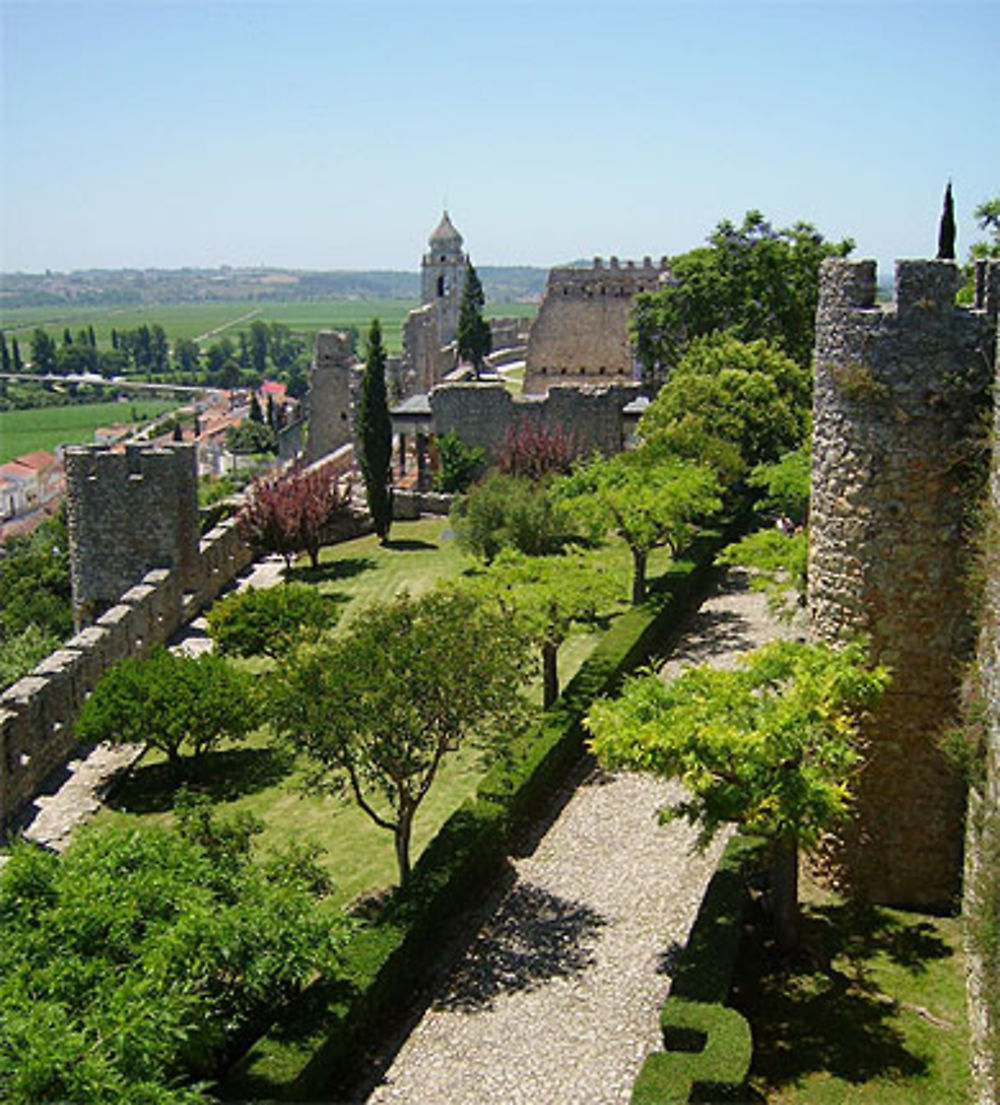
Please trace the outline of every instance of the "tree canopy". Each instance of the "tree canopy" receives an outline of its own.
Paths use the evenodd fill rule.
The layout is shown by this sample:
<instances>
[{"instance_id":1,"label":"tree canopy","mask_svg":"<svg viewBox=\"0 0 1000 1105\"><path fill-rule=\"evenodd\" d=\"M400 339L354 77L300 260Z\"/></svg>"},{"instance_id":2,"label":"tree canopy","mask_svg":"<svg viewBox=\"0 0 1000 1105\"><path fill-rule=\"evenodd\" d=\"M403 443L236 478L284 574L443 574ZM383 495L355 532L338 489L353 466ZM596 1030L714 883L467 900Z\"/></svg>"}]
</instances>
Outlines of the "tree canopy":
<instances>
[{"instance_id":1,"label":"tree canopy","mask_svg":"<svg viewBox=\"0 0 1000 1105\"><path fill-rule=\"evenodd\" d=\"M511 548L530 556L545 555L557 552L565 542L572 528L566 511L562 509L548 487L527 477L493 473L453 503L450 519L456 541L462 549L489 563L505 548Z\"/></svg>"},{"instance_id":2,"label":"tree canopy","mask_svg":"<svg viewBox=\"0 0 1000 1105\"><path fill-rule=\"evenodd\" d=\"M633 558L632 602L642 602L646 593L646 568L649 551L660 546L667 546L675 556L693 535L696 523L721 508L717 477L708 468L672 457L661 457L645 445L634 450L595 460L552 485L558 500L598 540L612 530L627 543Z\"/></svg>"},{"instance_id":3,"label":"tree canopy","mask_svg":"<svg viewBox=\"0 0 1000 1105\"><path fill-rule=\"evenodd\" d=\"M340 487L336 478L320 466L288 472L276 477L262 477L254 481L247 493L238 518L241 532L253 547L261 551L277 553L283 556L288 568L299 553L306 552L313 567L317 567L326 527L336 517L346 515L349 510L350 491Z\"/></svg>"},{"instance_id":4,"label":"tree canopy","mask_svg":"<svg viewBox=\"0 0 1000 1105\"><path fill-rule=\"evenodd\" d=\"M857 740L862 719L876 705L890 678L886 667L869 668L865 647L856 641L841 648L776 640L747 655L735 670L693 667L669 684L650 673L629 678L619 699L595 702L586 721L594 751L605 765L680 779L688 794L667 812L699 826L701 842L707 843L723 824L735 823L770 840L777 850L778 877L775 893L782 897L776 911L787 942L794 942L796 892L792 862L799 846L809 848L849 810L852 776L862 762Z\"/></svg>"},{"instance_id":5,"label":"tree canopy","mask_svg":"<svg viewBox=\"0 0 1000 1105\"><path fill-rule=\"evenodd\" d=\"M252 587L228 596L213 605L207 615L208 631L220 655L245 657L261 655L276 659L304 641L316 639L335 625L338 617L338 608L331 599L320 594L316 588L302 583L289 582L281 586L257 590Z\"/></svg>"},{"instance_id":6,"label":"tree canopy","mask_svg":"<svg viewBox=\"0 0 1000 1105\"><path fill-rule=\"evenodd\" d=\"M579 550L551 556L526 556L511 549L504 549L492 563L487 571L473 578L472 585L476 593L498 602L502 610L521 619L541 655L543 679L543 708L549 708L559 695L558 653L574 625L594 624L599 615L608 613L620 596L620 584L613 574L600 567Z\"/></svg>"},{"instance_id":7,"label":"tree canopy","mask_svg":"<svg viewBox=\"0 0 1000 1105\"><path fill-rule=\"evenodd\" d=\"M829 256L846 256L855 244L849 239L830 243L811 225L801 221L788 228L775 231L760 211L747 211L741 227L723 219L708 239L708 245L670 259L673 281L656 292L643 293L637 299L632 318L633 335L644 381L652 392L663 383L695 338L726 329L742 341L768 340L805 369L810 365L814 343L814 321L818 298L818 277L821 260Z\"/></svg>"},{"instance_id":8,"label":"tree canopy","mask_svg":"<svg viewBox=\"0 0 1000 1105\"><path fill-rule=\"evenodd\" d=\"M374 319L370 328L365 368L362 376L357 428L360 445L360 465L365 485L368 506L377 535L383 544L388 539L392 518L392 474L391 470L392 436L386 385L386 356L379 321Z\"/></svg>"},{"instance_id":9,"label":"tree canopy","mask_svg":"<svg viewBox=\"0 0 1000 1105\"><path fill-rule=\"evenodd\" d=\"M210 1100L199 1080L217 1075L242 1031L289 998L318 971L333 964L344 930L343 922L315 906L319 872L301 847L261 865L251 854L251 838L257 827L246 821L222 823L188 799L178 827L105 825L85 828L61 857L26 843L15 844L0 879L0 1098L11 1105L118 1103L125 1105L200 1105Z\"/></svg>"},{"instance_id":10,"label":"tree canopy","mask_svg":"<svg viewBox=\"0 0 1000 1105\"><path fill-rule=\"evenodd\" d=\"M375 824L393 833L400 882L406 881L410 868L410 841L414 816L435 779L443 759L468 742L485 749L494 748L515 731L524 708L520 689L530 676L529 643L523 629L498 610L486 607L472 594L437 590L414 599L404 593L391 602L370 606L335 637L297 651L280 666L268 694L276 730L305 752L317 767L316 785L348 792Z\"/></svg>"},{"instance_id":11,"label":"tree canopy","mask_svg":"<svg viewBox=\"0 0 1000 1105\"><path fill-rule=\"evenodd\" d=\"M492 351L492 334L489 324L483 317L483 308L485 304L485 297L482 286L471 260L467 267L456 332L457 353L459 361L467 361L473 365L478 379L485 358Z\"/></svg>"},{"instance_id":12,"label":"tree canopy","mask_svg":"<svg viewBox=\"0 0 1000 1105\"><path fill-rule=\"evenodd\" d=\"M778 460L781 455L800 446L808 434L811 411L812 386L810 372L763 340L742 342L730 333L717 333L694 340L640 420L639 432L644 441L689 457L693 448L710 463L722 456L721 475L733 476L734 450L739 459L735 471Z\"/></svg>"},{"instance_id":13,"label":"tree canopy","mask_svg":"<svg viewBox=\"0 0 1000 1105\"><path fill-rule=\"evenodd\" d=\"M197 757L223 740L240 741L258 725L259 715L254 679L210 652L193 659L158 646L147 659L127 658L104 675L82 707L74 727L79 740L88 742L147 743L165 753L175 773L180 770L182 750L189 749Z\"/></svg>"}]
</instances>

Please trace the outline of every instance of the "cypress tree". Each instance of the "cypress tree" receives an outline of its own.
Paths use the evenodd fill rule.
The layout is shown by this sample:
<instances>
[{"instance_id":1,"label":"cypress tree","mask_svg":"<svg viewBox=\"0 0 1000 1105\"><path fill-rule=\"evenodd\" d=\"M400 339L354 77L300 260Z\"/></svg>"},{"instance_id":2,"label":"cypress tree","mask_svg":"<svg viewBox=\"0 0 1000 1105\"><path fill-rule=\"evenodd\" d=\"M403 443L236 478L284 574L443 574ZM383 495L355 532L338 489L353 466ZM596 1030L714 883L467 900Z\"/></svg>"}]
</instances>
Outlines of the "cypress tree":
<instances>
[{"instance_id":1,"label":"cypress tree","mask_svg":"<svg viewBox=\"0 0 1000 1105\"><path fill-rule=\"evenodd\" d=\"M946 260L955 260L955 252L956 230L951 182L949 181L946 188L942 215L940 220L937 259Z\"/></svg>"},{"instance_id":2,"label":"cypress tree","mask_svg":"<svg viewBox=\"0 0 1000 1105\"><path fill-rule=\"evenodd\" d=\"M93 325L88 325L87 331L88 341L90 346L95 349L97 348L96 337Z\"/></svg>"},{"instance_id":3,"label":"cypress tree","mask_svg":"<svg viewBox=\"0 0 1000 1105\"><path fill-rule=\"evenodd\" d=\"M252 393L249 417L251 421L263 424L264 418L261 406L257 394Z\"/></svg>"},{"instance_id":4,"label":"cypress tree","mask_svg":"<svg viewBox=\"0 0 1000 1105\"><path fill-rule=\"evenodd\" d=\"M391 464L392 436L385 379L386 357L379 321L374 319L369 333L366 363L362 378L357 427L360 444L360 464L366 489L368 508L381 543L385 544L388 539L392 516Z\"/></svg>"},{"instance_id":5,"label":"cypress tree","mask_svg":"<svg viewBox=\"0 0 1000 1105\"><path fill-rule=\"evenodd\" d=\"M492 338L489 325L483 317L482 311L486 301L481 283L471 260L467 269L456 333L457 351L459 360L469 360L473 365L478 379L484 359L492 350Z\"/></svg>"},{"instance_id":6,"label":"cypress tree","mask_svg":"<svg viewBox=\"0 0 1000 1105\"><path fill-rule=\"evenodd\" d=\"M11 354L14 373L20 373L24 370L17 338L15 336L12 340L12 350Z\"/></svg>"},{"instance_id":7,"label":"cypress tree","mask_svg":"<svg viewBox=\"0 0 1000 1105\"><path fill-rule=\"evenodd\" d=\"M11 371L11 367L10 354L7 345L5 335L0 330L0 364L2 364L2 370L5 374Z\"/></svg>"}]
</instances>

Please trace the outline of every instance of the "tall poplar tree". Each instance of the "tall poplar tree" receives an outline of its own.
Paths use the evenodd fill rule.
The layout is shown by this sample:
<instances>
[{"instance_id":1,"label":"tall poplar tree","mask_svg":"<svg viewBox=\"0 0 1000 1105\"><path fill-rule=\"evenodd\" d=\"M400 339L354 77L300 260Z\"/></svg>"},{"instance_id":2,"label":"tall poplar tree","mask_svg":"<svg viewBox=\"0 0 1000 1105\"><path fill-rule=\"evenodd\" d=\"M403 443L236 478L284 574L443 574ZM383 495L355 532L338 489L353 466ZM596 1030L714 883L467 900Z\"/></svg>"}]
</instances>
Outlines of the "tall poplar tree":
<instances>
[{"instance_id":1,"label":"tall poplar tree","mask_svg":"<svg viewBox=\"0 0 1000 1105\"><path fill-rule=\"evenodd\" d=\"M951 182L949 181L946 188L942 214L939 227L939 235L937 259L942 260L955 260L956 227L954 213L954 207Z\"/></svg>"},{"instance_id":2,"label":"tall poplar tree","mask_svg":"<svg viewBox=\"0 0 1000 1105\"><path fill-rule=\"evenodd\" d=\"M366 490L368 508L373 520L376 533L383 544L388 540L392 517L391 463L392 435L385 378L386 358L379 321L374 319L369 333L366 363L362 378L357 427L361 450L360 463Z\"/></svg>"},{"instance_id":3,"label":"tall poplar tree","mask_svg":"<svg viewBox=\"0 0 1000 1105\"><path fill-rule=\"evenodd\" d=\"M473 364L477 379L480 373L484 359L492 351L492 337L489 325L483 317L482 311L485 304L485 298L481 283L474 267L470 262L467 269L456 333L457 350L459 361L466 360Z\"/></svg>"}]
</instances>

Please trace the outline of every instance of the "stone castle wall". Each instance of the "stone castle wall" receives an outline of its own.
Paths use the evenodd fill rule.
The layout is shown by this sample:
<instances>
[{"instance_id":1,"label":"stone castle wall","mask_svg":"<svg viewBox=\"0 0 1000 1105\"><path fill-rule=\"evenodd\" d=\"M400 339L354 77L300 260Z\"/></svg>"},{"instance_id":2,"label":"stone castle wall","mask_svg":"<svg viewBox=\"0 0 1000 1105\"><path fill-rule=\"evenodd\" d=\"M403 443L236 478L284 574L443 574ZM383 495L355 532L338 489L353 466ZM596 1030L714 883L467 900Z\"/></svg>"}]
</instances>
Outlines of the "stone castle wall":
<instances>
[{"instance_id":1,"label":"stone castle wall","mask_svg":"<svg viewBox=\"0 0 1000 1105\"><path fill-rule=\"evenodd\" d=\"M591 268L554 268L549 273L547 288L538 313L530 328L524 384L525 393L544 393L554 383L590 384L613 380L626 381L635 379L635 366L628 330L628 317L634 296L641 292L656 290L670 272L665 257L657 268L647 256L640 267L630 261L623 266L614 257L607 268L598 257Z\"/></svg>"},{"instance_id":2,"label":"stone castle wall","mask_svg":"<svg viewBox=\"0 0 1000 1105\"><path fill-rule=\"evenodd\" d=\"M64 454L67 483L67 513L72 554L71 565L74 623L78 629L90 623L122 594L124 584L135 582L151 567L177 569L186 590L194 588L197 569L195 557L199 527L197 496L197 464L194 444L171 444L167 446L127 445L123 453L99 446L69 447ZM163 503L171 503L171 509L163 510Z\"/></svg>"},{"instance_id":3,"label":"stone castle wall","mask_svg":"<svg viewBox=\"0 0 1000 1105\"><path fill-rule=\"evenodd\" d=\"M142 570L115 598L114 603L31 672L0 694L0 828L23 804L33 799L49 774L64 764L76 745L72 724L83 702L105 671L129 656L145 656L154 646L167 643L180 627L213 601L255 557L240 534L237 518L229 518L198 539L196 532L183 566ZM320 462L333 476L342 476L350 470L352 451L348 446ZM85 501L93 508L106 509L113 518L118 516L115 494L108 492L102 499L91 493ZM141 546L148 514L136 516L131 535ZM182 509L177 499L166 499L157 506L163 514ZM84 533L97 532L101 519L84 519ZM109 470L112 480L120 474L117 469Z\"/></svg>"},{"instance_id":4,"label":"stone castle wall","mask_svg":"<svg viewBox=\"0 0 1000 1105\"><path fill-rule=\"evenodd\" d=\"M435 304L428 303L409 312L403 326L403 344L407 354L406 395L428 393L454 366L454 354L451 350L443 348Z\"/></svg>"},{"instance_id":5,"label":"stone castle wall","mask_svg":"<svg viewBox=\"0 0 1000 1105\"><path fill-rule=\"evenodd\" d=\"M580 387L554 386L543 396L511 395L501 383L468 382L441 385L430 393L433 432L437 435L455 431L467 445L485 449L490 463L495 463L503 450L508 432L524 423L554 431L558 428L574 435L579 455L586 455L596 450L606 455L622 451L629 432L621 411L639 393L637 384Z\"/></svg>"},{"instance_id":6,"label":"stone castle wall","mask_svg":"<svg viewBox=\"0 0 1000 1105\"><path fill-rule=\"evenodd\" d=\"M973 1068L977 1105L993 1105L1000 1097L1000 965L996 962L995 945L981 937L982 930L996 920L1000 901L1000 401L995 406L992 465L987 529L984 551L984 589L978 659L985 711L985 763L981 779L970 790L964 888L963 914L966 919L966 955ZM998 340L994 395L1000 397L1000 344Z\"/></svg>"},{"instance_id":7,"label":"stone castle wall","mask_svg":"<svg viewBox=\"0 0 1000 1105\"><path fill-rule=\"evenodd\" d=\"M916 904L953 904L959 888L963 815L963 789L937 745L938 736L955 714L959 661L970 652L972 631L963 584L964 545L961 539L971 482L969 438L980 414L993 361L1000 266L993 268L988 296L971 311L954 306L959 274L951 262L898 262L894 303L884 308L875 305L875 262L832 260L822 266L817 321L808 602L813 630L819 639L833 640L862 633L869 635L875 657L893 668L893 683L870 729L870 760L858 779L856 817L825 857L828 872L863 895L880 901Z\"/></svg>"},{"instance_id":8,"label":"stone castle wall","mask_svg":"<svg viewBox=\"0 0 1000 1105\"><path fill-rule=\"evenodd\" d=\"M352 388L352 375L355 359L348 334L336 331L321 331L317 333L314 360L310 375L308 396L309 410L307 449L307 458L312 463L353 441Z\"/></svg>"}]
</instances>

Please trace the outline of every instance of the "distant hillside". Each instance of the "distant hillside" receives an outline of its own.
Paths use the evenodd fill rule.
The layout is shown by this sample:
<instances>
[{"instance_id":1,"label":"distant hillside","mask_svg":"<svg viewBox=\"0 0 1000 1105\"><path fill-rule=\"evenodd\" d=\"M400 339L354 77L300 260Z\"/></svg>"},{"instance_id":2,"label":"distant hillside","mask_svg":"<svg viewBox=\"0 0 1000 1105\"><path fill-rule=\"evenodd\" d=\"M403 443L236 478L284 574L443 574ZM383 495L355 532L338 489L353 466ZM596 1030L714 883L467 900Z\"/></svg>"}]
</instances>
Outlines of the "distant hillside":
<instances>
[{"instance_id":1,"label":"distant hillside","mask_svg":"<svg viewBox=\"0 0 1000 1105\"><path fill-rule=\"evenodd\" d=\"M222 269L136 270L90 270L68 273L22 274L0 274L0 308L40 307L70 304L103 306L205 302L222 302L230 300L291 301L370 299L419 299L420 281L419 273L399 271L319 271L268 269ZM544 289L548 270L530 267L485 267L477 268L488 300L495 303L537 301Z\"/></svg>"}]
</instances>

